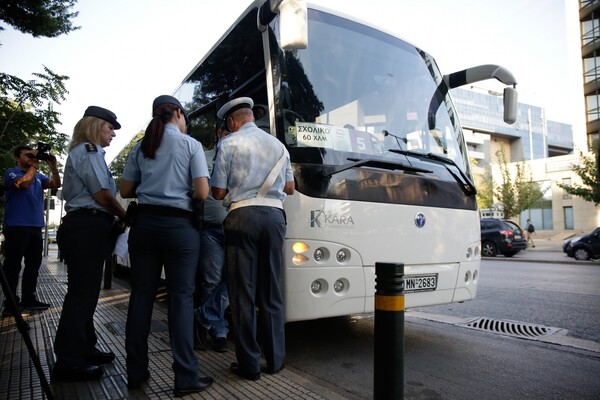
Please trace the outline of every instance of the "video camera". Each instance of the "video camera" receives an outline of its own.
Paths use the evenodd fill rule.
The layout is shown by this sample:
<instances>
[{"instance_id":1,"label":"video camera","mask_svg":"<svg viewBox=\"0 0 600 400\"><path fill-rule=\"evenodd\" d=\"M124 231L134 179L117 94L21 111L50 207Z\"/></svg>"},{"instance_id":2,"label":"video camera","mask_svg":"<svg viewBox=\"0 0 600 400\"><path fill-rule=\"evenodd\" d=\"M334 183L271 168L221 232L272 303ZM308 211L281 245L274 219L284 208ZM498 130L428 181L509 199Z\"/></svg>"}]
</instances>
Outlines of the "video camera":
<instances>
[{"instance_id":1,"label":"video camera","mask_svg":"<svg viewBox=\"0 0 600 400\"><path fill-rule=\"evenodd\" d=\"M38 142L37 150L37 154L29 153L25 154L30 158L35 158L41 161L45 161L50 160L54 158L55 157L50 154L51 147L52 146L44 142Z\"/></svg>"}]
</instances>

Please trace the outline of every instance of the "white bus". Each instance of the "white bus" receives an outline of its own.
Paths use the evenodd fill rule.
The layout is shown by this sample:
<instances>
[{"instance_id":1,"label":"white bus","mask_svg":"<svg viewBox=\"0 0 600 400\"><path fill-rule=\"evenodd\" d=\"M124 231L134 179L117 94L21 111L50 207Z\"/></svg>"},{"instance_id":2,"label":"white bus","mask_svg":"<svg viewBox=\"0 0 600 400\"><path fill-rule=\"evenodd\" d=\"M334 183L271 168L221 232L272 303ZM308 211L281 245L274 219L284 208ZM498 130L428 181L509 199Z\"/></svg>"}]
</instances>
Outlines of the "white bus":
<instances>
[{"instance_id":1,"label":"white bus","mask_svg":"<svg viewBox=\"0 0 600 400\"><path fill-rule=\"evenodd\" d=\"M297 191L286 199L287 235L285 242L284 293L287 321L304 320L374 311L375 263L382 262L404 263L405 277L405 303L407 308L465 301L476 297L480 264L480 239L479 216L464 136L447 89L493 77L505 84L505 121L514 123L516 106L515 78L502 67L486 65L443 76L431 55L400 38L354 18L324 8L286 0L280 5L292 11L291 18L276 2L263 4L264 0L253 2L181 83L174 94L190 112L189 133L208 147L214 146L217 109L229 99L241 96L252 97L257 125L283 142L290 153Z\"/></svg>"}]
</instances>

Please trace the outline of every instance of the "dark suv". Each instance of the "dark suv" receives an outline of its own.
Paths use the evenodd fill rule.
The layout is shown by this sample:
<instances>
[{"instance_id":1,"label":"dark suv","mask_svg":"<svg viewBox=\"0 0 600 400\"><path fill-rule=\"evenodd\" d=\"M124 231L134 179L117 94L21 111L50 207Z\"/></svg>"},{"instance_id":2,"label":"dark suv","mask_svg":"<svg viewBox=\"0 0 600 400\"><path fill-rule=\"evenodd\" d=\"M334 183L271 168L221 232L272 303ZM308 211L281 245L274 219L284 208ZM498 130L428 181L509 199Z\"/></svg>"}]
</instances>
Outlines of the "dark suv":
<instances>
[{"instance_id":1,"label":"dark suv","mask_svg":"<svg viewBox=\"0 0 600 400\"><path fill-rule=\"evenodd\" d=\"M600 258L600 227L589 234L583 236L576 241L570 242L566 250L567 255L578 260L587 260Z\"/></svg>"},{"instance_id":2,"label":"dark suv","mask_svg":"<svg viewBox=\"0 0 600 400\"><path fill-rule=\"evenodd\" d=\"M480 220L481 232L481 240L482 246L481 255L487 257L495 257L499 252L506 257L511 257L527 247L527 243L524 237L523 232L519 226L513 221L493 218L483 218Z\"/></svg>"}]
</instances>

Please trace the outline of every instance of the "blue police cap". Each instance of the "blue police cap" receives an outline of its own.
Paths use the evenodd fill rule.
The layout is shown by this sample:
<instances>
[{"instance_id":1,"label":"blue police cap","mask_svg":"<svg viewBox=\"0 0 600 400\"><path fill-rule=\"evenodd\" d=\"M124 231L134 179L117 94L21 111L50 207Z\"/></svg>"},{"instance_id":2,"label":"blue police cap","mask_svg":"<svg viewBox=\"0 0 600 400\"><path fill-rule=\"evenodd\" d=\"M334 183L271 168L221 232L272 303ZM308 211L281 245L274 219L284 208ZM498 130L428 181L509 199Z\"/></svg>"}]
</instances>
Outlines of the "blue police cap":
<instances>
[{"instance_id":1,"label":"blue police cap","mask_svg":"<svg viewBox=\"0 0 600 400\"><path fill-rule=\"evenodd\" d=\"M189 123L187 113L177 98L174 97L169 95L161 95L154 99L152 107L153 113L154 116L154 111L158 107L164 104L171 104L176 106L183 112L186 123L186 124Z\"/></svg>"},{"instance_id":2,"label":"blue police cap","mask_svg":"<svg viewBox=\"0 0 600 400\"><path fill-rule=\"evenodd\" d=\"M89 106L84 113L84 117L89 116L99 118L103 120L112 124L114 129L117 130L121 128L120 122L117 122L117 116L111 111L107 109L101 107L95 106Z\"/></svg>"}]
</instances>

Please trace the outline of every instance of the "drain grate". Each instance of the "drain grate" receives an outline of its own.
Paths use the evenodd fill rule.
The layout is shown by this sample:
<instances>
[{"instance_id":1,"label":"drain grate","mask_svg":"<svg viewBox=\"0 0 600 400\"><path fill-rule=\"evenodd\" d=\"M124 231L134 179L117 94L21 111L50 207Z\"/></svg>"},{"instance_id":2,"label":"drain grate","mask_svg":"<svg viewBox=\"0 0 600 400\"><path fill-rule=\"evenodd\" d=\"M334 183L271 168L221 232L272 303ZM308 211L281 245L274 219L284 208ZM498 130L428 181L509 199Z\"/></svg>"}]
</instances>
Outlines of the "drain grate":
<instances>
[{"instance_id":1,"label":"drain grate","mask_svg":"<svg viewBox=\"0 0 600 400\"><path fill-rule=\"evenodd\" d=\"M540 325L519 322L486 318L478 318L462 324L463 325L470 328L514 336L526 338L535 338L549 335L557 332L559 328L548 327Z\"/></svg>"}]
</instances>

